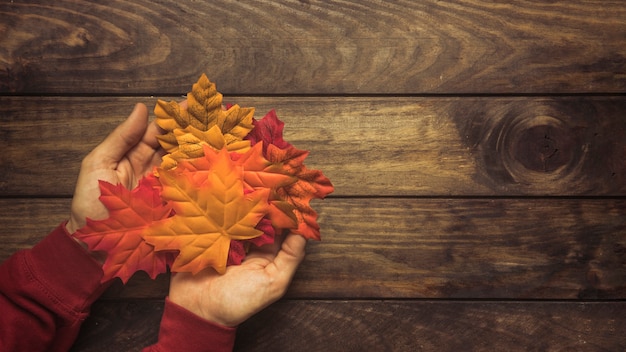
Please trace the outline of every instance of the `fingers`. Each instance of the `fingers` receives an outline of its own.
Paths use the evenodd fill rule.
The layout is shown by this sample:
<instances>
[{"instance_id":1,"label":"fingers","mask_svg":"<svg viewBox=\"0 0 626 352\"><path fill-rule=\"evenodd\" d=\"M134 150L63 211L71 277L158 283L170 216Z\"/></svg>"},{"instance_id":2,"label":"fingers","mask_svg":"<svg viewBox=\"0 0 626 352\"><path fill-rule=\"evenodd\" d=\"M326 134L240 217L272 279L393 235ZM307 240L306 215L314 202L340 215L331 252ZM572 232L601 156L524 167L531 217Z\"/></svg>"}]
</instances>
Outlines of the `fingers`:
<instances>
[{"instance_id":1,"label":"fingers","mask_svg":"<svg viewBox=\"0 0 626 352\"><path fill-rule=\"evenodd\" d=\"M146 131L148 118L148 114L147 107L140 103L135 105L134 109L126 120L115 129L112 133L107 136L103 142L94 149L93 153L94 157L105 162L117 163L125 154L139 142Z\"/></svg>"},{"instance_id":2,"label":"fingers","mask_svg":"<svg viewBox=\"0 0 626 352\"><path fill-rule=\"evenodd\" d=\"M153 149L156 150L160 148L160 145L158 140L156 137L163 134L164 130L159 127L155 122L151 122L148 126L142 139L141 142L149 146Z\"/></svg>"},{"instance_id":3,"label":"fingers","mask_svg":"<svg viewBox=\"0 0 626 352\"><path fill-rule=\"evenodd\" d=\"M163 134L164 132L155 122L151 122L148 126L140 142L128 152L127 156L133 165L134 171L139 174L135 176L140 177L147 172L151 171L152 167L159 165L162 161L162 157L167 153L165 151L161 146L157 137L158 136Z\"/></svg>"}]
</instances>

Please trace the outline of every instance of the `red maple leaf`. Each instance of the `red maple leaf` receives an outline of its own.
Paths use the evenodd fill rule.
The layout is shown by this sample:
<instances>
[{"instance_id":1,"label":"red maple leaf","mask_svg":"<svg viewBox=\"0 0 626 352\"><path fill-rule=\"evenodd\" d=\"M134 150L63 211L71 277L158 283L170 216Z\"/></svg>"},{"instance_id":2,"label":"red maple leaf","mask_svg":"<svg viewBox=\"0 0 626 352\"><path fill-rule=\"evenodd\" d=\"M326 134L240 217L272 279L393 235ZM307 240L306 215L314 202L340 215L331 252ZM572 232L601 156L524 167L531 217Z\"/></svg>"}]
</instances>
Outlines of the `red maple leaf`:
<instances>
[{"instance_id":1,"label":"red maple leaf","mask_svg":"<svg viewBox=\"0 0 626 352\"><path fill-rule=\"evenodd\" d=\"M239 265L245 258L251 245L258 247L265 245L274 243L275 235L275 230L268 218L263 218L256 227L257 229L263 231L263 235L247 240L231 240L227 265Z\"/></svg>"},{"instance_id":2,"label":"red maple leaf","mask_svg":"<svg viewBox=\"0 0 626 352\"><path fill-rule=\"evenodd\" d=\"M159 274L166 272L168 261L168 256L165 252L157 253L152 245L146 243L142 237L143 231L154 221L165 219L171 215L172 209L161 200L158 183L153 177L149 176L140 180L137 187L131 191L120 184L114 185L104 181L99 181L101 192L100 200L107 208L109 212L109 218L102 220L87 219L87 225L76 232L75 236L86 244L91 251L103 251L107 253L103 268L104 273L103 282L118 276L125 284L136 271L143 270L153 279Z\"/></svg>"},{"instance_id":3,"label":"red maple leaf","mask_svg":"<svg viewBox=\"0 0 626 352\"><path fill-rule=\"evenodd\" d=\"M251 144L254 145L259 142L263 142L263 153L266 155L267 148L271 143L281 149L290 148L290 144L283 139L283 134L284 122L280 121L277 116L275 110L271 110L260 120L253 120L254 128L248 134L245 139L250 140Z\"/></svg>"}]
</instances>

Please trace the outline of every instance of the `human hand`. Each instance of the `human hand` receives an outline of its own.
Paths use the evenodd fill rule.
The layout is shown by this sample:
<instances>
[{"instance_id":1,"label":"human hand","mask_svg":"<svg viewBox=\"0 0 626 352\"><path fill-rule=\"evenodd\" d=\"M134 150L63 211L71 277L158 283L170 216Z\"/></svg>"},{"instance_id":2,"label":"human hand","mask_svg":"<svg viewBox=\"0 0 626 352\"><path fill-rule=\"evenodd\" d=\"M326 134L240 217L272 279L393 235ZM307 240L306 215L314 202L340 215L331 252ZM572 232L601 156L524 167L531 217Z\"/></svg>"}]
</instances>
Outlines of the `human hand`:
<instances>
[{"instance_id":1,"label":"human hand","mask_svg":"<svg viewBox=\"0 0 626 352\"><path fill-rule=\"evenodd\" d=\"M100 190L98 181L101 180L116 184L122 183L128 190L134 188L138 183L139 179L151 171L154 166L159 164L164 153L161 149L156 136L162 133L155 122L148 124L148 114L147 107L143 104L137 104L127 119L122 123L100 144L95 148L83 159L72 201L70 219L66 225L67 231L71 234L86 224L86 218L100 220L108 217L108 212L106 208L99 200Z\"/></svg>"},{"instance_id":2,"label":"human hand","mask_svg":"<svg viewBox=\"0 0 626 352\"><path fill-rule=\"evenodd\" d=\"M170 284L169 299L174 303L209 321L225 326L235 327L283 296L305 254L306 239L296 234L287 234L281 244L278 237L275 244L252 249L243 262L239 265L228 266L225 273L220 275L210 267L194 275L190 273L176 273L172 275Z\"/></svg>"}]
</instances>

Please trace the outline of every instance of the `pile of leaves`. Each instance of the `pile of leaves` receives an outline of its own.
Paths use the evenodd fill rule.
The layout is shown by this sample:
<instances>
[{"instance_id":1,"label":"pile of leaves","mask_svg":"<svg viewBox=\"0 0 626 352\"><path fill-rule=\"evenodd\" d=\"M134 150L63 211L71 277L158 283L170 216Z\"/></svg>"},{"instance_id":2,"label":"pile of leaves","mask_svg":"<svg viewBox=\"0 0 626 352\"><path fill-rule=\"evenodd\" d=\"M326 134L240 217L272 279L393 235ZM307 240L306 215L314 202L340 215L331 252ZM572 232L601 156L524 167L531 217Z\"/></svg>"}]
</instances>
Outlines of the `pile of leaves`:
<instances>
[{"instance_id":1,"label":"pile of leaves","mask_svg":"<svg viewBox=\"0 0 626 352\"><path fill-rule=\"evenodd\" d=\"M303 163L309 152L297 149L283 139L283 124L272 110L260 120L254 120L254 109L223 105L222 96L206 75L202 75L189 93L184 103L158 101L155 109L156 123L166 132L158 137L159 142L167 153L153 173L140 180L136 188L130 190L122 186L100 181L101 201L109 210L109 218L102 220L87 219L87 225L76 232L75 236L87 244L90 250L106 252L103 282L117 277L126 282L135 272L143 270L152 278L167 271L196 273L210 266L223 275L227 266L240 264L251 246L260 246L273 243L277 236L289 232L299 234L308 239L320 240L320 232L316 213L309 203L314 198L322 199L334 190L331 182L318 170L308 169Z\"/></svg>"}]
</instances>

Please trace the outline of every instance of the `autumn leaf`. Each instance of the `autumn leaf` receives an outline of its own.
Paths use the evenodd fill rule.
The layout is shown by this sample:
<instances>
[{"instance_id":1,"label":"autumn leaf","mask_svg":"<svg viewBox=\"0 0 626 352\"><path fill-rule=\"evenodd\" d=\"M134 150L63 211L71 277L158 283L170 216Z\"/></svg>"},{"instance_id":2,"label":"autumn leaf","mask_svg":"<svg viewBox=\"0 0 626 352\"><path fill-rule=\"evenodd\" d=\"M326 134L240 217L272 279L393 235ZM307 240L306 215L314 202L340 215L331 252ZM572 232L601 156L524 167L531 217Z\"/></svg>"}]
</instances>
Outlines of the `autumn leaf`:
<instances>
[{"instance_id":1,"label":"autumn leaf","mask_svg":"<svg viewBox=\"0 0 626 352\"><path fill-rule=\"evenodd\" d=\"M309 152L296 149L283 139L284 124L273 109L259 121L253 119L254 109L223 103L222 96L206 76L202 75L189 92L184 103L158 101L155 107L156 123L166 132L157 139L167 153L162 159L161 167L140 181L139 186L131 192L120 185L114 186L101 181L102 201L109 211L110 218L98 221L88 219L86 226L75 235L82 240L94 251L103 251L108 254L103 267L105 273L103 281L119 276L125 283L137 270L144 270L153 278L171 265L172 271L196 273L211 266L219 273L224 273L227 265L241 264L251 246L263 246L274 242L276 233L295 232L307 238L320 240L320 235L317 214L309 204L313 198L323 198L335 189L321 171L308 169L303 163Z\"/></svg>"},{"instance_id":2,"label":"autumn leaf","mask_svg":"<svg viewBox=\"0 0 626 352\"><path fill-rule=\"evenodd\" d=\"M264 233L261 236L250 239L246 241L248 243L257 247L259 247L270 244L274 243L276 232L269 219L263 218L256 227L256 228Z\"/></svg>"},{"instance_id":3,"label":"autumn leaf","mask_svg":"<svg viewBox=\"0 0 626 352\"><path fill-rule=\"evenodd\" d=\"M267 151L268 160L273 163L282 165L286 174L291 175L298 180L293 183L281 188L277 191L279 198L287 201L295 207L294 212L298 221L298 228L294 232L300 234L306 238L320 240L320 235L319 226L317 220L318 215L310 205L310 200L316 198L320 199L324 198L334 190L331 182L321 171L315 170L307 169L303 162L308 154L307 151L299 150L292 146L285 149L281 149L273 145L269 145Z\"/></svg>"},{"instance_id":4,"label":"autumn leaf","mask_svg":"<svg viewBox=\"0 0 626 352\"><path fill-rule=\"evenodd\" d=\"M283 214L293 215L297 224L297 228L294 232L298 233L307 238L320 239L319 225L317 223L317 214L308 202L313 198L323 198L334 190L332 184L320 171L307 169L304 165L304 161L308 154L308 151L298 150L283 139L284 122L280 121L277 116L275 110L271 110L259 121L254 121L254 128L246 138L250 140L253 146L259 143L263 143L263 153L269 160L272 165L279 166L283 169L282 173L296 177L297 181L277 190L277 194L272 196L272 206L269 217L273 220L275 227L291 228L288 223L279 223L280 219L284 219Z\"/></svg>"},{"instance_id":5,"label":"autumn leaf","mask_svg":"<svg viewBox=\"0 0 626 352\"><path fill-rule=\"evenodd\" d=\"M109 218L102 220L87 219L87 225L76 232L74 236L86 243L91 251L105 251L107 255L103 266L104 276L102 282L118 277L125 283L136 271L143 270L153 279L160 273L166 272L167 258L165 253L156 253L153 246L149 245L143 240L142 233L152 222L167 218L171 213L171 208L163 203L159 195L160 185L154 182L154 176L148 176L140 181L138 186L131 191L120 184L114 185L104 181L99 182L101 193L100 200L107 208L109 212Z\"/></svg>"},{"instance_id":6,"label":"autumn leaf","mask_svg":"<svg viewBox=\"0 0 626 352\"><path fill-rule=\"evenodd\" d=\"M275 237L275 230L268 218L264 218L259 223L256 228L264 232L261 236L253 238L249 240L231 240L230 249L228 257L227 266L234 265L239 265L245 258L251 245L258 247L274 243Z\"/></svg>"},{"instance_id":7,"label":"autumn leaf","mask_svg":"<svg viewBox=\"0 0 626 352\"><path fill-rule=\"evenodd\" d=\"M209 81L207 77L203 74L187 95L186 108L174 101L166 102L161 100L157 101L154 112L156 116L156 123L167 132L163 135L158 136L159 142L168 153L175 154L180 147L179 137L181 132L176 130L184 130L184 133L190 133L194 138L198 138L217 150L222 149L221 143L227 146L240 143L253 127L254 108L242 108L237 105L230 106L226 111L222 106L222 96L216 89L215 84ZM168 162L179 160L174 157L168 160Z\"/></svg>"},{"instance_id":8,"label":"autumn leaf","mask_svg":"<svg viewBox=\"0 0 626 352\"><path fill-rule=\"evenodd\" d=\"M271 190L270 194L269 217L273 225L278 228L297 228L297 219L294 211L294 207L289 203L284 201L277 196L277 190L281 188L296 182L297 178L287 173L285 167L280 163L277 164L269 162L263 155L262 151L264 142L261 142L256 144L244 154L235 153L231 153L231 157L237 165L243 167L243 182L245 190L254 190L262 188L267 188ZM192 170L200 175L203 170L209 170L211 166L219 160L219 153L205 146L204 157L187 160L182 160L181 163L187 170Z\"/></svg>"},{"instance_id":9,"label":"autumn leaf","mask_svg":"<svg viewBox=\"0 0 626 352\"><path fill-rule=\"evenodd\" d=\"M158 178L154 173L150 173L145 176L141 179L140 180L138 185L144 187L148 187L152 189L159 194L162 188L161 184Z\"/></svg>"},{"instance_id":10,"label":"autumn leaf","mask_svg":"<svg viewBox=\"0 0 626 352\"><path fill-rule=\"evenodd\" d=\"M231 240L229 250L227 261L227 266L236 265L240 265L246 257L247 253L246 243L243 241Z\"/></svg>"},{"instance_id":11,"label":"autumn leaf","mask_svg":"<svg viewBox=\"0 0 626 352\"><path fill-rule=\"evenodd\" d=\"M281 163L272 163L264 157L262 152L264 143L257 143L247 152L237 156L236 163L243 167L245 184L248 188L253 189L261 187L276 189L295 182L297 180L293 176L285 173ZM213 154L208 154L208 157L212 157Z\"/></svg>"},{"instance_id":12,"label":"autumn leaf","mask_svg":"<svg viewBox=\"0 0 626 352\"><path fill-rule=\"evenodd\" d=\"M286 149L291 145L283 139L284 122L280 121L277 116L275 110L271 110L260 120L253 120L254 128L246 137L251 143L253 146L259 142L263 142L263 152L266 153L267 147L268 145L272 144L281 149Z\"/></svg>"},{"instance_id":13,"label":"autumn leaf","mask_svg":"<svg viewBox=\"0 0 626 352\"><path fill-rule=\"evenodd\" d=\"M225 137L217 126L212 127L206 131L201 131L191 126L188 126L184 129L177 129L173 131L178 144L178 148L173 150L173 152L164 156L161 167L165 169L175 168L180 160L202 157L204 154L204 146L209 146L215 150L220 150L224 148L229 151L243 153L250 149L250 141L245 140L235 141L228 143Z\"/></svg>"},{"instance_id":14,"label":"autumn leaf","mask_svg":"<svg viewBox=\"0 0 626 352\"><path fill-rule=\"evenodd\" d=\"M173 217L155 223L146 233L144 238L158 250L178 250L179 254L172 265L172 271L196 273L207 267L212 267L219 273L224 273L226 266L231 240L246 240L261 236L263 232L255 227L267 213L269 189L261 189L244 193L242 168L234 163L226 150L221 150L216 159L205 171L187 168L192 164L182 163L174 170L159 169L158 173L163 186L162 197L171 204L175 212Z\"/></svg>"}]
</instances>

